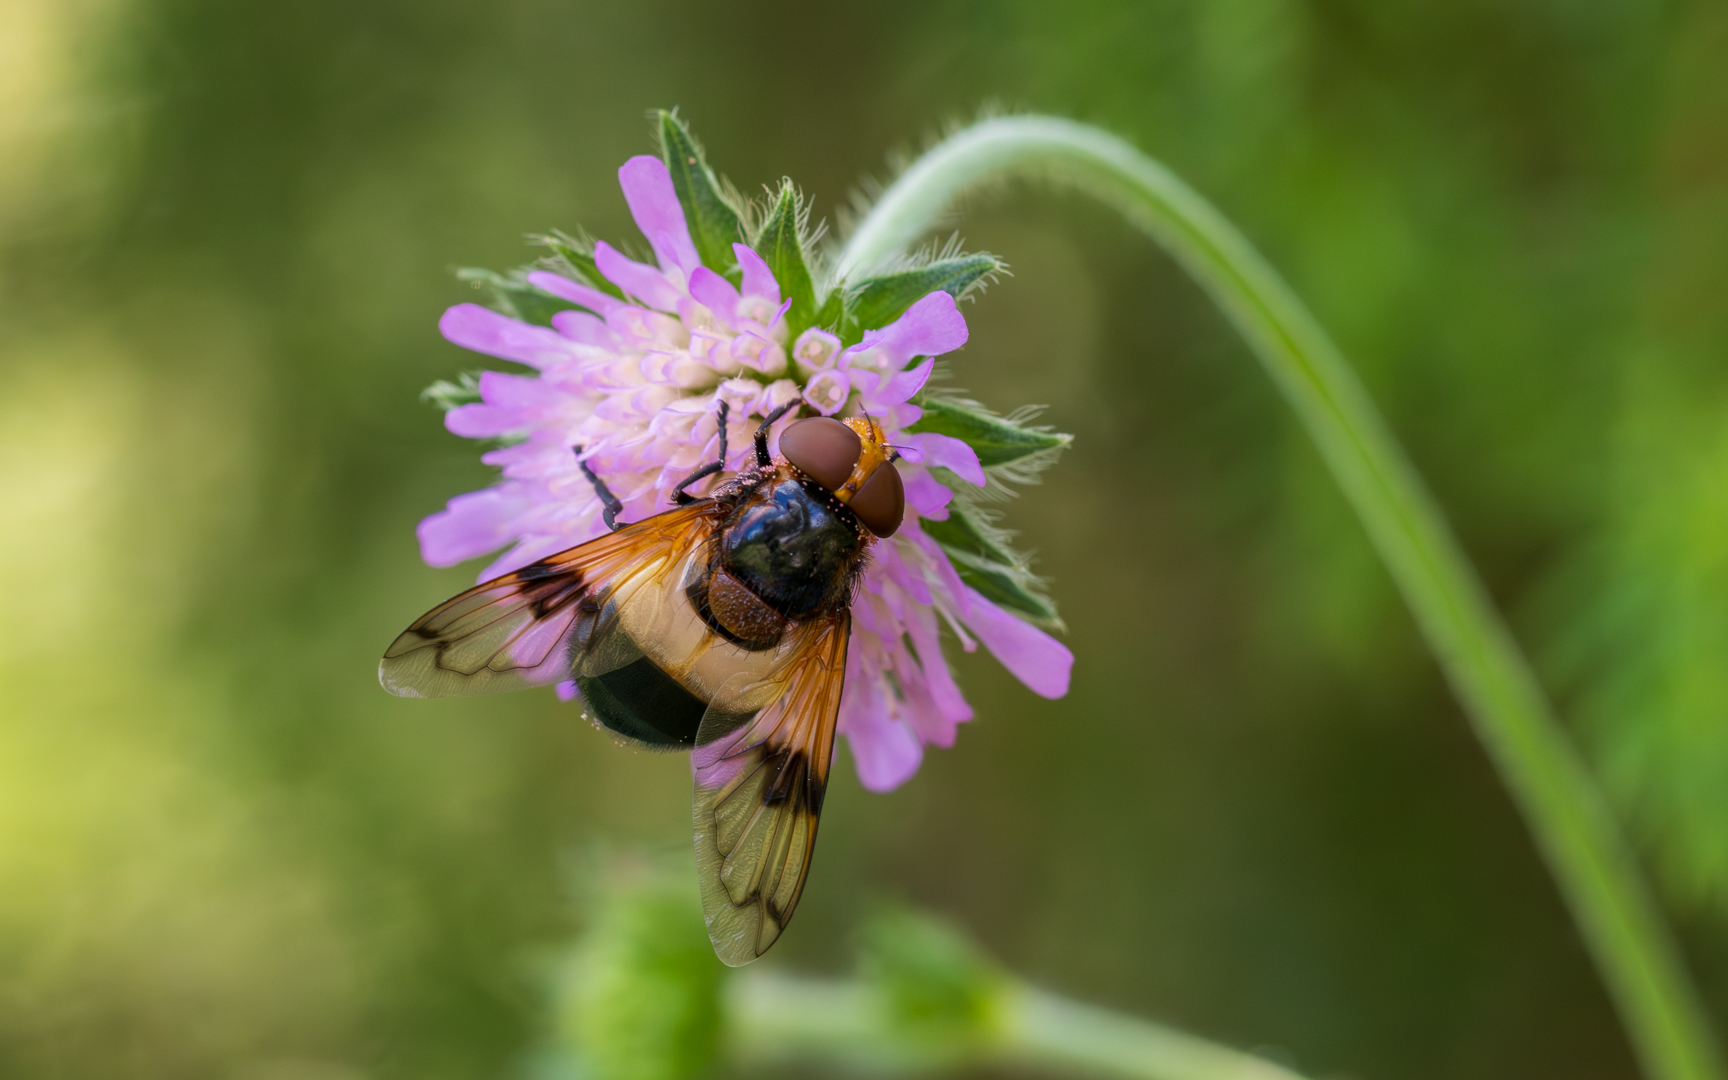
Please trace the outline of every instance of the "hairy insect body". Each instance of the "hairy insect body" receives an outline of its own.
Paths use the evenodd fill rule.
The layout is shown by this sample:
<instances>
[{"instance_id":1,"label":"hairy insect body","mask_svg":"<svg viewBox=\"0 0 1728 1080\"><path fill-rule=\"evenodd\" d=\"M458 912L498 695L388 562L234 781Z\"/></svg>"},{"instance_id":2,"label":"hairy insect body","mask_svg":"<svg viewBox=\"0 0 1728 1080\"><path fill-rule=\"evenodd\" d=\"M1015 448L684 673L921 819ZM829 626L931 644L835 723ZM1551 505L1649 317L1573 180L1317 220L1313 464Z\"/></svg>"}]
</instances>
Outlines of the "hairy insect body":
<instances>
[{"instance_id":1,"label":"hairy insect body","mask_svg":"<svg viewBox=\"0 0 1728 1080\"><path fill-rule=\"evenodd\" d=\"M832 503L833 496L784 466L738 507L719 533L719 564L787 620L799 620L816 613L848 605L853 581L861 565L866 542L850 513Z\"/></svg>"},{"instance_id":2,"label":"hairy insect body","mask_svg":"<svg viewBox=\"0 0 1728 1080\"><path fill-rule=\"evenodd\" d=\"M847 608L870 543L852 516L831 494L787 464L781 464L744 475L714 495L723 510L707 546L706 566L695 567L682 597L702 626L745 652L758 653L778 648L793 625ZM646 659L602 674L575 679L594 720L621 736L651 746L673 748L693 746L711 696L685 684L693 681ZM630 628L651 656L668 637L664 627Z\"/></svg>"},{"instance_id":3,"label":"hairy insect body","mask_svg":"<svg viewBox=\"0 0 1728 1080\"><path fill-rule=\"evenodd\" d=\"M767 430L793 403L764 419L755 436L755 466L700 499L683 489L722 470L726 457L724 407L718 459L688 476L675 494L676 508L626 526L615 521L622 504L580 458L614 532L477 585L424 615L393 641L380 664L381 683L402 696L463 695L574 681L590 719L638 746L693 750L694 832L705 914L717 955L729 965L748 963L770 947L790 919L807 876L833 751L851 628L851 606L872 545L897 530L904 511L903 488L878 424L868 419L808 418L786 427L778 456L770 455Z\"/></svg>"}]
</instances>

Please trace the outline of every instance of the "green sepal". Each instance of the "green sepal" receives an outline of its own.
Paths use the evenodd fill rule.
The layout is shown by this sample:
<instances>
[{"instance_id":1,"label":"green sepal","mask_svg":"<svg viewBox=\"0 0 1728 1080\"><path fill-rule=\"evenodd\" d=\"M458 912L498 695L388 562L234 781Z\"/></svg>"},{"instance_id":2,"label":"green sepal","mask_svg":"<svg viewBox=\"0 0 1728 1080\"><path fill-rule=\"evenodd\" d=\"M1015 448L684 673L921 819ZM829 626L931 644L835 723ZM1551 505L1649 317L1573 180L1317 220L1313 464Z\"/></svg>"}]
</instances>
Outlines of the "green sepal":
<instances>
[{"instance_id":1,"label":"green sepal","mask_svg":"<svg viewBox=\"0 0 1728 1080\"><path fill-rule=\"evenodd\" d=\"M538 268L548 270L599 290L617 299L627 300L623 291L599 272L594 258L592 242L584 238L574 238L557 231L549 234L533 237L535 241L553 252L552 256L543 260Z\"/></svg>"},{"instance_id":2,"label":"green sepal","mask_svg":"<svg viewBox=\"0 0 1728 1080\"><path fill-rule=\"evenodd\" d=\"M731 245L743 239L739 215L724 193L685 124L674 112L661 110L659 114L662 151L697 252L704 265L737 283L741 277Z\"/></svg>"},{"instance_id":3,"label":"green sepal","mask_svg":"<svg viewBox=\"0 0 1728 1080\"><path fill-rule=\"evenodd\" d=\"M857 344L865 331L882 328L890 324L914 303L933 291L942 290L958 299L979 281L1002 270L1004 264L991 254L977 254L936 261L920 267L864 280L851 288L841 339L845 345Z\"/></svg>"},{"instance_id":4,"label":"green sepal","mask_svg":"<svg viewBox=\"0 0 1728 1080\"><path fill-rule=\"evenodd\" d=\"M1020 558L1007 547L977 513L963 503L950 503L946 520L920 519L919 528L944 549L962 580L991 601L1046 625L1060 627L1061 623L1054 603L1038 589L1038 579L1025 569Z\"/></svg>"},{"instance_id":5,"label":"green sepal","mask_svg":"<svg viewBox=\"0 0 1728 1080\"><path fill-rule=\"evenodd\" d=\"M1038 453L1065 448L1072 440L1072 436L1028 426L995 414L975 403L935 397L926 397L916 402L923 410L923 416L906 430L913 433L932 432L954 437L966 442L976 453L982 466L987 467L1008 464Z\"/></svg>"},{"instance_id":6,"label":"green sepal","mask_svg":"<svg viewBox=\"0 0 1728 1080\"><path fill-rule=\"evenodd\" d=\"M813 325L828 330L834 330L839 327L844 316L844 296L841 289L833 289L816 314Z\"/></svg>"},{"instance_id":7,"label":"green sepal","mask_svg":"<svg viewBox=\"0 0 1728 1080\"><path fill-rule=\"evenodd\" d=\"M975 559L962 553L947 551L961 580L998 606L1020 613L1033 621L1060 629L1061 621L1053 603L1024 584L1023 575L1001 565Z\"/></svg>"},{"instance_id":8,"label":"green sepal","mask_svg":"<svg viewBox=\"0 0 1728 1080\"><path fill-rule=\"evenodd\" d=\"M507 316L538 325L550 326L553 314L577 306L527 283L525 270L520 268L503 274L480 268L460 268L455 272L458 279L469 283L486 296L487 306Z\"/></svg>"},{"instance_id":9,"label":"green sepal","mask_svg":"<svg viewBox=\"0 0 1728 1080\"><path fill-rule=\"evenodd\" d=\"M951 503L949 516L944 520L920 519L920 529L944 547L1012 568L1020 564L1020 558L995 535L998 531L990 526L965 504Z\"/></svg>"},{"instance_id":10,"label":"green sepal","mask_svg":"<svg viewBox=\"0 0 1728 1080\"><path fill-rule=\"evenodd\" d=\"M802 209L795 189L789 181L783 184L752 246L759 256L765 261L777 280L783 298L792 301L786 317L790 334L794 338L815 321L816 311L813 283L804 254L802 235Z\"/></svg>"},{"instance_id":11,"label":"green sepal","mask_svg":"<svg viewBox=\"0 0 1728 1080\"><path fill-rule=\"evenodd\" d=\"M482 401L477 372L463 372L455 381L438 380L422 391L420 397L421 401L435 406L445 412L463 405L476 403Z\"/></svg>"}]
</instances>

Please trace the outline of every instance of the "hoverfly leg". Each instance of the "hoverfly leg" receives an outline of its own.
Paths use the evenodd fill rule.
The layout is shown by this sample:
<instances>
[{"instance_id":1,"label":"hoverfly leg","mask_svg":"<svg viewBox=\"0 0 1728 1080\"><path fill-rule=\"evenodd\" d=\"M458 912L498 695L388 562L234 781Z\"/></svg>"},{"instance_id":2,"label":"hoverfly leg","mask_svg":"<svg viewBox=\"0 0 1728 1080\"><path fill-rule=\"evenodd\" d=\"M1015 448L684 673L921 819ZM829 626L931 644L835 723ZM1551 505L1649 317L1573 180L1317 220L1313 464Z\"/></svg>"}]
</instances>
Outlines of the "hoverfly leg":
<instances>
[{"instance_id":1,"label":"hoverfly leg","mask_svg":"<svg viewBox=\"0 0 1728 1080\"><path fill-rule=\"evenodd\" d=\"M719 441L719 450L717 460L699 468L683 479L673 490L673 499L678 506L687 505L698 500L684 491L688 486L705 477L723 471L728 451L727 421L729 413L729 405L725 400L721 400L718 405L717 418Z\"/></svg>"},{"instance_id":2,"label":"hoverfly leg","mask_svg":"<svg viewBox=\"0 0 1728 1080\"><path fill-rule=\"evenodd\" d=\"M778 407L766 416L755 432L754 439L757 465L766 469L771 463L771 457L768 449L767 440L770 427L788 412L802 404L802 399L795 398Z\"/></svg>"},{"instance_id":3,"label":"hoverfly leg","mask_svg":"<svg viewBox=\"0 0 1728 1080\"><path fill-rule=\"evenodd\" d=\"M581 457L583 450L582 445L577 445L572 448L578 459L579 467L594 489L603 506L603 519L609 530L616 531L624 526L617 523L616 517L623 509L623 504L609 489L604 482Z\"/></svg>"}]
</instances>

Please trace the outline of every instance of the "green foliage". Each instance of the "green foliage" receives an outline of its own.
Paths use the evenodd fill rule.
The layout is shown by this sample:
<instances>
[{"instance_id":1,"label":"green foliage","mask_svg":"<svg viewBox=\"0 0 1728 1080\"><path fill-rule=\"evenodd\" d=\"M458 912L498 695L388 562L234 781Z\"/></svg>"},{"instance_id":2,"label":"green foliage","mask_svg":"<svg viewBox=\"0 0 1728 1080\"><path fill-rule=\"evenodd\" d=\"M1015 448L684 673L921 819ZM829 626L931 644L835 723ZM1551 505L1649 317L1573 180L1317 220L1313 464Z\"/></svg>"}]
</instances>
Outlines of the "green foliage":
<instances>
[{"instance_id":1,"label":"green foliage","mask_svg":"<svg viewBox=\"0 0 1728 1080\"><path fill-rule=\"evenodd\" d=\"M813 322L818 327L831 330L840 326L845 315L845 296L841 289L837 288L831 291L819 310Z\"/></svg>"},{"instance_id":2,"label":"green foliage","mask_svg":"<svg viewBox=\"0 0 1728 1080\"><path fill-rule=\"evenodd\" d=\"M1041 581L1026 568L1026 558L1007 546L1008 534L994 526L986 509L958 499L949 506L949 518L941 521L926 519L920 521L920 529L938 542L949 556L962 580L994 602L1042 624L1057 628L1061 625L1054 602L1042 590ZM952 486L960 487L966 483L957 479Z\"/></svg>"},{"instance_id":3,"label":"green foliage","mask_svg":"<svg viewBox=\"0 0 1728 1080\"><path fill-rule=\"evenodd\" d=\"M519 268L502 274L489 270L477 268L460 268L456 273L458 279L468 283L485 296L488 306L508 316L539 325L550 325L552 316L559 311L570 309L574 306L528 283L525 276L529 268Z\"/></svg>"},{"instance_id":4,"label":"green foliage","mask_svg":"<svg viewBox=\"0 0 1728 1080\"><path fill-rule=\"evenodd\" d=\"M1011 546L1012 534L996 526L997 512L979 504L984 499L1000 499L1011 483L1035 483L1039 472L1053 463L1073 438L1029 422L1040 410L1030 407L1005 418L974 401L927 393L917 401L925 413L908 431L937 433L964 440L978 456L991 482L983 491L945 469L933 469L933 474L956 493L946 520L922 520L919 527L945 549L962 580L994 602L1051 629L1063 629L1054 601L1045 592L1042 580L1029 571L1029 559Z\"/></svg>"},{"instance_id":5,"label":"green foliage","mask_svg":"<svg viewBox=\"0 0 1728 1080\"><path fill-rule=\"evenodd\" d=\"M1003 270L1004 264L993 255L973 254L942 259L891 274L870 278L849 286L842 335L843 343L849 345L859 341L865 331L887 326L916 301L936 290L946 291L957 299Z\"/></svg>"},{"instance_id":6,"label":"green foliage","mask_svg":"<svg viewBox=\"0 0 1728 1080\"><path fill-rule=\"evenodd\" d=\"M680 99L742 181L794 173L832 210L855 178L965 104L993 95L1085 116L1159 154L1247 228L1357 364L1524 640L1553 658L1546 670L1669 889L1695 904L1688 941L1708 942L1727 918L1722 532L1728 126L1723 5L1171 0L833 7L798 18L704 18L679 5L427 4L307 0L289 21L274 6L145 0L108 19L53 0L23 2L53 16L19 42L31 87L0 158L0 361L6 368L8 665L0 682L7 1007L0 1042L7 1077L508 1076L531 1029L520 969L563 918L555 866L572 836L610 829L688 842L688 766L610 747L547 691L431 704L387 698L368 674L390 632L475 576L413 563L414 523L492 476L411 399L415 388L480 362L436 337L437 312L482 294L438 270L448 262L513 266L517 231L563 220L628 232L613 174L641 146L639 109ZM1537 881L1539 856L1483 786L1484 766L1361 532L1227 325L1145 241L1084 202L1013 191L964 218L970 240L1012 259L1019 275L967 310L974 341L951 367L983 401L1044 400L1079 443L1063 482L1024 493L1014 517L1062 588L1078 665L1068 701L1034 701L985 660L963 676L980 721L889 801L852 791L841 749L814 879L779 963L840 964L832 927L855 882L956 897L1043 979L1089 996L1146 1001L1361 1077L1435 1071L1433 1031L1476 1078L1634 1075L1572 934ZM871 62L786 92L787 59L838 40ZM577 241L544 254L614 296ZM1482 1009L1482 986L1517 986L1516 1008ZM1700 947L1686 960L1723 986L1721 960ZM92 665L92 641L135 642Z\"/></svg>"},{"instance_id":7,"label":"green foliage","mask_svg":"<svg viewBox=\"0 0 1728 1080\"><path fill-rule=\"evenodd\" d=\"M553 253L534 268L544 268L600 290L618 299L625 299L623 291L598 271L593 254L593 241L583 236L573 237L556 229L550 233L534 237L535 241Z\"/></svg>"},{"instance_id":8,"label":"green foliage","mask_svg":"<svg viewBox=\"0 0 1728 1080\"><path fill-rule=\"evenodd\" d=\"M981 464L987 468L1010 465L1038 455L1045 455L1065 449L1072 442L1072 436L1051 431L1047 428L1030 426L1020 419L998 416L975 402L925 395L917 402L924 410L922 417L906 430L913 432L933 432L964 440L977 453Z\"/></svg>"},{"instance_id":9,"label":"green foliage","mask_svg":"<svg viewBox=\"0 0 1728 1080\"><path fill-rule=\"evenodd\" d=\"M455 381L438 380L421 392L421 400L431 404L446 412L458 406L475 403L482 401L478 374L474 372L463 372Z\"/></svg>"},{"instance_id":10,"label":"green foliage","mask_svg":"<svg viewBox=\"0 0 1728 1080\"><path fill-rule=\"evenodd\" d=\"M590 1080L680 1080L698 1074L714 1059L720 1034L722 981L728 970L715 958L702 918L694 880L685 866L665 865L639 854L607 861L591 902L588 924L575 949L559 989L557 1013L560 1044Z\"/></svg>"},{"instance_id":11,"label":"green foliage","mask_svg":"<svg viewBox=\"0 0 1728 1080\"><path fill-rule=\"evenodd\" d=\"M707 267L723 274L736 283L740 277L731 245L744 239L734 199L725 192L709 167L701 149L675 111L662 111L658 114L662 151L699 257Z\"/></svg>"},{"instance_id":12,"label":"green foliage","mask_svg":"<svg viewBox=\"0 0 1728 1080\"><path fill-rule=\"evenodd\" d=\"M792 301L786 317L790 336L794 338L816 320L817 310L813 281L806 259L805 242L806 209L793 184L787 180L779 188L751 245L771 269L779 284L783 298Z\"/></svg>"},{"instance_id":13,"label":"green foliage","mask_svg":"<svg viewBox=\"0 0 1728 1080\"><path fill-rule=\"evenodd\" d=\"M875 913L865 926L860 957L860 977L881 996L893 1030L908 1047L944 1050L957 1056L977 1044L993 1039L1001 995L1010 978L955 927L932 916L904 908L885 908Z\"/></svg>"}]
</instances>

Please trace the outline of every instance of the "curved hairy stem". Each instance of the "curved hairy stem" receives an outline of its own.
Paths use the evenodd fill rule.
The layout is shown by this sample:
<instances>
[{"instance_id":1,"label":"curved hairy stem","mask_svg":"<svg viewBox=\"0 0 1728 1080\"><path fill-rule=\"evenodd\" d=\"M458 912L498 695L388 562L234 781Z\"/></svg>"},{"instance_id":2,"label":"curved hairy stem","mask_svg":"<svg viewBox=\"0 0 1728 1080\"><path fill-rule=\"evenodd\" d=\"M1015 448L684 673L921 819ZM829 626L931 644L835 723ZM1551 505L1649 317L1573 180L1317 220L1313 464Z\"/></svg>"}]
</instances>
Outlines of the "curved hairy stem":
<instances>
[{"instance_id":1,"label":"curved hairy stem","mask_svg":"<svg viewBox=\"0 0 1728 1080\"><path fill-rule=\"evenodd\" d=\"M1529 825L1605 980L1647 1074L1655 1080L1721 1080L1723 1070L1709 1026L1635 860L1591 776L1421 481L1341 354L1287 285L1225 217L1161 165L1114 136L1067 120L1027 116L984 120L926 152L889 188L855 230L841 255L838 276L853 279L908 247L936 224L958 196L981 182L1017 175L1044 175L1078 185L1117 208L1160 243L1210 294L1250 344L1314 441L1414 613L1420 628Z\"/></svg>"}]
</instances>

